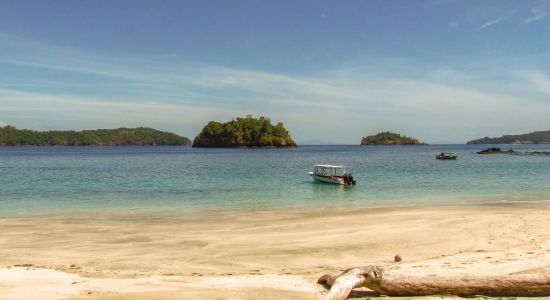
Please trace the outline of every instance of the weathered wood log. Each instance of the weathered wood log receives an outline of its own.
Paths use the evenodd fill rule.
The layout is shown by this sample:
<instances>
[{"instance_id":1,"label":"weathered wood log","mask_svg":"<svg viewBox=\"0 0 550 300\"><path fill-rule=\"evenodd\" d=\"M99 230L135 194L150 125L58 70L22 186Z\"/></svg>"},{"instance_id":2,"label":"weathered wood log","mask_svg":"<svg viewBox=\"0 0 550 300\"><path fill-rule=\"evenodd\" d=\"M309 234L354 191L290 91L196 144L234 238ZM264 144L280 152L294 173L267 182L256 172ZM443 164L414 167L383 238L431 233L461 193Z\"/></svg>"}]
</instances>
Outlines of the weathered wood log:
<instances>
[{"instance_id":1,"label":"weathered wood log","mask_svg":"<svg viewBox=\"0 0 550 300\"><path fill-rule=\"evenodd\" d=\"M492 296L550 296L550 275L516 275L494 276L435 277L403 276L385 273L383 268L378 266L365 266L347 270L336 276L325 274L318 279L318 283L323 285L331 290L325 296L325 300L342 300L347 299L352 290L359 287L366 287L381 295L394 296L454 295L461 296L473 296L477 295Z\"/></svg>"}]
</instances>

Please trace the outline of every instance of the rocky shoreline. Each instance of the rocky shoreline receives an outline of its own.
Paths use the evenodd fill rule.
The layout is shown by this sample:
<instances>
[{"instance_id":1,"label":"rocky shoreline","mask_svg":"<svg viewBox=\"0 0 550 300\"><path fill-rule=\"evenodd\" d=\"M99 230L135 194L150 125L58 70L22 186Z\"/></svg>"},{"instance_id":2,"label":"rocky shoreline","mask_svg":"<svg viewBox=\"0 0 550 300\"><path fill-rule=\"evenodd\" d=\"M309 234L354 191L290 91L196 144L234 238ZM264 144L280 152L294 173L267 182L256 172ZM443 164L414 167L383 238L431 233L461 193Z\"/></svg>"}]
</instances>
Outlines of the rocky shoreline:
<instances>
[{"instance_id":1,"label":"rocky shoreline","mask_svg":"<svg viewBox=\"0 0 550 300\"><path fill-rule=\"evenodd\" d=\"M491 147L491 148L484 149L476 153L484 155L487 154L508 154L513 155L534 156L550 156L550 152L546 151L523 151L525 152L517 151L512 149L508 149L504 150L500 148L495 147Z\"/></svg>"}]
</instances>

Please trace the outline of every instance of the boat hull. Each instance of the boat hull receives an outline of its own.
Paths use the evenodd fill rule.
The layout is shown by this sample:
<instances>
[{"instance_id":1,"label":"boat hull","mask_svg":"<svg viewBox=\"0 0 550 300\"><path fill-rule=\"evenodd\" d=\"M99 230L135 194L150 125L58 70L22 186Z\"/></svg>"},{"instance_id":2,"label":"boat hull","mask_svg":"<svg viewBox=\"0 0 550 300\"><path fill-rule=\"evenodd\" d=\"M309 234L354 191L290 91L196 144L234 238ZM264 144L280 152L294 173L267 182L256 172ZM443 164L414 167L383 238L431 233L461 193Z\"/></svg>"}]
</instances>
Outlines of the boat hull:
<instances>
[{"instance_id":1,"label":"boat hull","mask_svg":"<svg viewBox=\"0 0 550 300\"><path fill-rule=\"evenodd\" d=\"M456 160L457 158L457 156L436 156L436 159L445 160Z\"/></svg>"},{"instance_id":2,"label":"boat hull","mask_svg":"<svg viewBox=\"0 0 550 300\"><path fill-rule=\"evenodd\" d=\"M340 178L333 178L315 175L316 174L310 174L312 178L316 181L326 183L332 184L341 185L345 184L344 180Z\"/></svg>"}]
</instances>

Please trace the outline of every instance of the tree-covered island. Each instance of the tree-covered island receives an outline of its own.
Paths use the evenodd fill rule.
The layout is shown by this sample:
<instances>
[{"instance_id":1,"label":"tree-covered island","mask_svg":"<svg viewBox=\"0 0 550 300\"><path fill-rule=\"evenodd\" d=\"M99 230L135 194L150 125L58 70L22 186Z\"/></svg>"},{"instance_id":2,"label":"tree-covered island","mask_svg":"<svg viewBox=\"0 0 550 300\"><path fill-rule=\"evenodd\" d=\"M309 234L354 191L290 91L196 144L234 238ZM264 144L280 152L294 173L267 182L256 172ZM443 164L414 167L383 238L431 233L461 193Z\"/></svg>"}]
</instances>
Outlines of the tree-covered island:
<instances>
[{"instance_id":1,"label":"tree-covered island","mask_svg":"<svg viewBox=\"0 0 550 300\"><path fill-rule=\"evenodd\" d=\"M106 129L75 131L71 130L65 131L37 131L26 129L18 129L12 126L0 127L0 146L153 146L168 145L173 146L186 145L190 145L191 141L186 137L180 136L173 133L159 131L148 127L130 128Z\"/></svg>"},{"instance_id":2,"label":"tree-covered island","mask_svg":"<svg viewBox=\"0 0 550 300\"><path fill-rule=\"evenodd\" d=\"M265 117L254 118L249 115L244 118L240 118L224 123L214 121L210 121L195 138L193 143L193 147L297 147L296 143L292 140L288 132L281 122L273 126L270 119Z\"/></svg>"},{"instance_id":3,"label":"tree-covered island","mask_svg":"<svg viewBox=\"0 0 550 300\"><path fill-rule=\"evenodd\" d=\"M467 144L550 144L550 130L545 131L537 131L526 134L516 135L506 135L496 138L492 138L486 137L479 139L468 141Z\"/></svg>"},{"instance_id":4,"label":"tree-covered island","mask_svg":"<svg viewBox=\"0 0 550 300\"><path fill-rule=\"evenodd\" d=\"M361 141L361 145L426 145L418 140L418 139L410 137L400 135L400 134L387 131L388 132L383 132L365 137L363 137Z\"/></svg>"}]
</instances>

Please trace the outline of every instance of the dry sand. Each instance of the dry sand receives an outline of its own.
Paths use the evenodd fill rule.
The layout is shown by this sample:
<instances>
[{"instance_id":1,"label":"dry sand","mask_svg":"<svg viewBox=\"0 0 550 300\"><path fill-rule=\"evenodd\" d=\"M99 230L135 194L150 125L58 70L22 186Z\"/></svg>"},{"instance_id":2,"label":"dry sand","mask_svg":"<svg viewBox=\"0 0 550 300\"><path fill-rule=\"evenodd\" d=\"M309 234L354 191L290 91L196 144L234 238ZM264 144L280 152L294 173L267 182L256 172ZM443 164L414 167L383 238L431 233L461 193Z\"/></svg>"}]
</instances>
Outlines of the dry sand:
<instances>
[{"instance_id":1,"label":"dry sand","mask_svg":"<svg viewBox=\"0 0 550 300\"><path fill-rule=\"evenodd\" d=\"M337 273L344 268L370 264L383 265L398 273L423 276L540 273L550 274L550 210L548 205L506 205L501 206L427 207L409 207L300 210L200 212L191 211L132 213L80 213L0 218L0 299L318 299L324 290L314 283L323 273ZM404 257L401 263L393 263L395 253Z\"/></svg>"}]
</instances>

